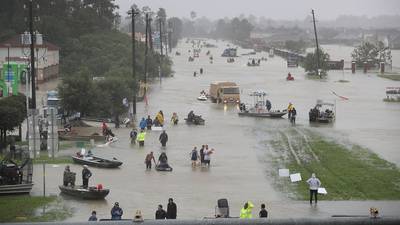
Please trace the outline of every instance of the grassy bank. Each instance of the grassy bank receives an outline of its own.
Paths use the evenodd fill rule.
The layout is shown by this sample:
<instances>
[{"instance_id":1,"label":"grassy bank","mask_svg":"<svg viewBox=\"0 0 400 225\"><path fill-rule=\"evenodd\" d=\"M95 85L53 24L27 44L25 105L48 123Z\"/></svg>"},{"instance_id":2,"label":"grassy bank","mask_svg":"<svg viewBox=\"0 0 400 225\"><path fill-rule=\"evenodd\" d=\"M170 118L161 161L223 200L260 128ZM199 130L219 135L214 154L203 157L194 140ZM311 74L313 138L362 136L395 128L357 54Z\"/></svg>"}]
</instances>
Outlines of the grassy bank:
<instances>
[{"instance_id":1,"label":"grassy bank","mask_svg":"<svg viewBox=\"0 0 400 225\"><path fill-rule=\"evenodd\" d=\"M42 154L41 154L39 158L33 159L33 163L36 164L48 163L49 164L69 164L73 162L71 157L67 156L59 156L55 158L54 159L48 156L46 151L46 153Z\"/></svg>"},{"instance_id":2,"label":"grassy bank","mask_svg":"<svg viewBox=\"0 0 400 225\"><path fill-rule=\"evenodd\" d=\"M394 74L388 73L384 73L386 74L378 74L378 76L384 78L396 81L400 81L400 74L398 73L392 73Z\"/></svg>"},{"instance_id":3,"label":"grassy bank","mask_svg":"<svg viewBox=\"0 0 400 225\"><path fill-rule=\"evenodd\" d=\"M279 164L290 169L290 173L301 173L303 181L296 183L292 183L287 179L277 177L281 186L285 186L286 191L292 192L294 198L304 200L308 199L309 195L308 186L305 181L310 177L311 173L315 172L328 192L328 194L321 199L338 200L396 200L400 199L400 170L393 164L380 158L375 154L358 146L347 147L331 141L328 141L317 135L295 129L289 131L278 141L273 144L284 151L289 152L286 157L277 158ZM291 146L293 151L289 150L289 141Z\"/></svg>"},{"instance_id":4,"label":"grassy bank","mask_svg":"<svg viewBox=\"0 0 400 225\"><path fill-rule=\"evenodd\" d=\"M63 220L71 214L68 209L66 209L56 197L35 197L24 195L17 196L0 196L0 222L35 222L56 221Z\"/></svg>"},{"instance_id":5,"label":"grassy bank","mask_svg":"<svg viewBox=\"0 0 400 225\"><path fill-rule=\"evenodd\" d=\"M386 102L400 102L400 97L396 98L384 98L383 101Z\"/></svg>"}]
</instances>

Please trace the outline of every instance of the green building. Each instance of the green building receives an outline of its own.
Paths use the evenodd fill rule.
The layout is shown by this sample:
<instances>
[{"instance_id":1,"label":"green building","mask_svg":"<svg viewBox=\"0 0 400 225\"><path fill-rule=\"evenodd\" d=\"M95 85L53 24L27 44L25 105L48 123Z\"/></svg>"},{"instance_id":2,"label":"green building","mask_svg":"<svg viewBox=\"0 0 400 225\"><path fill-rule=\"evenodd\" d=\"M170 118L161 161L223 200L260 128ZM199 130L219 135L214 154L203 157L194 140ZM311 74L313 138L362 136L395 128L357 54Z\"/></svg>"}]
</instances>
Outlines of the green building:
<instances>
[{"instance_id":1,"label":"green building","mask_svg":"<svg viewBox=\"0 0 400 225\"><path fill-rule=\"evenodd\" d=\"M19 87L21 82L25 82L26 78L27 71L27 67L26 64L19 63L15 62L7 62L3 63L2 71L0 75L0 97L6 97L12 95L18 95L19 91Z\"/></svg>"}]
</instances>

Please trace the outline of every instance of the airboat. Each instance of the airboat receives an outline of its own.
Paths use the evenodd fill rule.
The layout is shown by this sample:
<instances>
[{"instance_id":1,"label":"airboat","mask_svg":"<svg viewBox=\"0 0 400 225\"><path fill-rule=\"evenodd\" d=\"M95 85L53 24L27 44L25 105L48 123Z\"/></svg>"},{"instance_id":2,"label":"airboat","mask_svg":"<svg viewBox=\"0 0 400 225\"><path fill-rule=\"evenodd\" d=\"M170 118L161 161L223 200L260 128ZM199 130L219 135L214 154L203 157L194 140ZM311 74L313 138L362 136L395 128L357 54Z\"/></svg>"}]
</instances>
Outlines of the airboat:
<instances>
[{"instance_id":1,"label":"airboat","mask_svg":"<svg viewBox=\"0 0 400 225\"><path fill-rule=\"evenodd\" d=\"M310 109L309 114L309 121L312 122L327 123L331 123L335 121L336 110L336 106L335 103L327 102L325 102L321 100L317 100L317 102L314 108Z\"/></svg>"},{"instance_id":2,"label":"airboat","mask_svg":"<svg viewBox=\"0 0 400 225\"><path fill-rule=\"evenodd\" d=\"M255 91L250 94L250 96L253 96L254 101L254 105L251 107L247 109L246 105L243 102L240 106L240 112L237 114L240 116L259 117L266 118L280 118L286 114L287 114L287 110L271 110L271 104L268 99L267 101L266 99L267 93L263 91Z\"/></svg>"},{"instance_id":3,"label":"airboat","mask_svg":"<svg viewBox=\"0 0 400 225\"><path fill-rule=\"evenodd\" d=\"M13 157L9 153L0 163L0 195L17 194L29 194L33 186L32 178L33 170L32 160L30 159L29 154L25 151L21 151L21 157L18 159L22 162L20 163L13 161Z\"/></svg>"}]
</instances>

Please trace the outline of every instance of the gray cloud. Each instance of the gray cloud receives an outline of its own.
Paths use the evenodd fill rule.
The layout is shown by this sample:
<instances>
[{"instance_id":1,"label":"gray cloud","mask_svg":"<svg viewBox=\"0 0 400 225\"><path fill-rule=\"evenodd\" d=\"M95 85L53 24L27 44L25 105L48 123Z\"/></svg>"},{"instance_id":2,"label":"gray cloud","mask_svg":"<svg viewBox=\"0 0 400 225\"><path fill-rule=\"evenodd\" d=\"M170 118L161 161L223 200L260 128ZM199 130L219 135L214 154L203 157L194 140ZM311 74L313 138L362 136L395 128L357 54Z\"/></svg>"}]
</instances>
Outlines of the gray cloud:
<instances>
[{"instance_id":1,"label":"gray cloud","mask_svg":"<svg viewBox=\"0 0 400 225\"><path fill-rule=\"evenodd\" d=\"M199 18L203 16L215 19L218 18L239 16L241 14L247 15L252 14L256 16L263 16L267 18L278 19L303 19L310 14L311 8L315 9L318 18L322 20L334 19L341 15L357 15L375 16L389 14L400 14L400 0L306 0L134 0L115 0L116 4L120 6L120 12L124 17L130 6L134 3L141 7L146 5L155 10L161 7L166 9L168 16L189 17L191 10L195 11Z\"/></svg>"}]
</instances>

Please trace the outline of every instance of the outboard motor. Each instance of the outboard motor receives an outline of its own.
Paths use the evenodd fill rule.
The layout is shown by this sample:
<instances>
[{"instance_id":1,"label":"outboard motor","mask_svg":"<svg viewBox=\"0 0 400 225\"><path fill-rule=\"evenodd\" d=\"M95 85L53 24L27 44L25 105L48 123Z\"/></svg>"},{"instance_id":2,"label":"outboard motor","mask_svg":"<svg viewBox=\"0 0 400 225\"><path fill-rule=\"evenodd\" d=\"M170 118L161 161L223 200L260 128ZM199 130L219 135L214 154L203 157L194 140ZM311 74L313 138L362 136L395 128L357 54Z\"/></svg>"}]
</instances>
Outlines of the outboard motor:
<instances>
[{"instance_id":1,"label":"outboard motor","mask_svg":"<svg viewBox=\"0 0 400 225\"><path fill-rule=\"evenodd\" d=\"M215 211L215 217L218 218L228 218L229 216L229 209L228 200L226 199L218 199L217 204Z\"/></svg>"}]
</instances>

